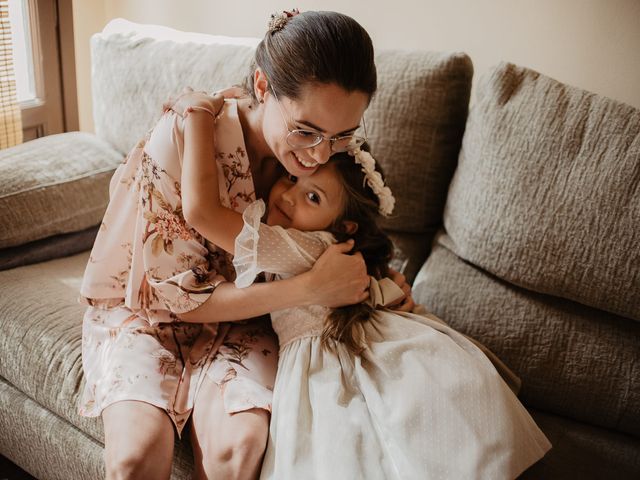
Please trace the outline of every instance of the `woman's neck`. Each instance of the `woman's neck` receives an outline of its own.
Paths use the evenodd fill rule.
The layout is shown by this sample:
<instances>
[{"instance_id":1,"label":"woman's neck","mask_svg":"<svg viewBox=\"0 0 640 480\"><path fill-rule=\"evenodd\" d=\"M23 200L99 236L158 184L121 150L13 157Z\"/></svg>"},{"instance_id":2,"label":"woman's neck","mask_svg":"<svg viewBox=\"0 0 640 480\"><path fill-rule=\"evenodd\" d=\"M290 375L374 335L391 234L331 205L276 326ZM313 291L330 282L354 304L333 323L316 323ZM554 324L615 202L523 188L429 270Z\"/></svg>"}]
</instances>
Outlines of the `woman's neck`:
<instances>
[{"instance_id":1,"label":"woman's neck","mask_svg":"<svg viewBox=\"0 0 640 480\"><path fill-rule=\"evenodd\" d=\"M282 174L279 164L265 140L262 127L263 117L263 110L260 105L255 103L251 97L247 96L238 100L238 110L244 138L255 188L257 198L267 198L271 187Z\"/></svg>"}]
</instances>

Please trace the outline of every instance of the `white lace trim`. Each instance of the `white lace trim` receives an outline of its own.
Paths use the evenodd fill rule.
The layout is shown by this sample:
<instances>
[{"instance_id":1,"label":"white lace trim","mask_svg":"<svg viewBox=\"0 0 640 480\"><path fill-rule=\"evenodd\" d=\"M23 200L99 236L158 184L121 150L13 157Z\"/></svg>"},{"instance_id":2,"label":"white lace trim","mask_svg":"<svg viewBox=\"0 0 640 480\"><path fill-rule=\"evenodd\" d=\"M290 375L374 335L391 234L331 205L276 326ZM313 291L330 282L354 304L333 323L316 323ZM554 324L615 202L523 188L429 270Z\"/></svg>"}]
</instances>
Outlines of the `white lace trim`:
<instances>
[{"instance_id":1,"label":"white lace trim","mask_svg":"<svg viewBox=\"0 0 640 480\"><path fill-rule=\"evenodd\" d=\"M248 206L243 213L244 226L235 241L235 254L233 262L236 272L236 276L235 285L239 288L244 288L250 286L261 271L258 266L258 253L259 229L262 217L266 211L266 207L263 200L257 200Z\"/></svg>"}]
</instances>

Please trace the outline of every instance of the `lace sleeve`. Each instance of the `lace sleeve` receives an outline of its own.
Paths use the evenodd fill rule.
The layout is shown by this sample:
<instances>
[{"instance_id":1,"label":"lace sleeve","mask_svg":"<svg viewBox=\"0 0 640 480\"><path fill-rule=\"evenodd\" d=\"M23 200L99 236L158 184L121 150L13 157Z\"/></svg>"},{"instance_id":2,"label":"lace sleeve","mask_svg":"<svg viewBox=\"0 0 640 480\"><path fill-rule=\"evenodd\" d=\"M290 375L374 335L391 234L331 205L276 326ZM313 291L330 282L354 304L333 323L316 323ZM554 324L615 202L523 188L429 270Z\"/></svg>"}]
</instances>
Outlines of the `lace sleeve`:
<instances>
[{"instance_id":1,"label":"lace sleeve","mask_svg":"<svg viewBox=\"0 0 640 480\"><path fill-rule=\"evenodd\" d=\"M285 276L292 276L302 273L311 269L316 260L335 239L329 232L305 232L294 229L285 229L279 226L270 226L260 222L266 210L263 200L258 200L250 205L243 214L244 226L235 242L235 255L233 263L236 270L236 286L243 288L251 285L258 274L264 272Z\"/></svg>"}]
</instances>

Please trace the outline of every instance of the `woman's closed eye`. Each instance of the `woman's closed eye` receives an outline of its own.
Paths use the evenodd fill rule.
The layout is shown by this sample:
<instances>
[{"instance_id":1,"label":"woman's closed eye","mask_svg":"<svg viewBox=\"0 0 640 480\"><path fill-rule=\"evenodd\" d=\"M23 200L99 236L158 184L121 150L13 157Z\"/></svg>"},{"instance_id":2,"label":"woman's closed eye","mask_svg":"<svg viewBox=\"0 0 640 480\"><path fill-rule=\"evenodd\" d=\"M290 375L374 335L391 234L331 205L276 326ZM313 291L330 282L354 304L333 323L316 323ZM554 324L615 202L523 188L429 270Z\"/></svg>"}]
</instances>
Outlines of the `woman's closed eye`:
<instances>
[{"instance_id":1,"label":"woman's closed eye","mask_svg":"<svg viewBox=\"0 0 640 480\"><path fill-rule=\"evenodd\" d=\"M302 137L317 137L320 135L317 133L312 131L297 129L296 132L296 134Z\"/></svg>"}]
</instances>

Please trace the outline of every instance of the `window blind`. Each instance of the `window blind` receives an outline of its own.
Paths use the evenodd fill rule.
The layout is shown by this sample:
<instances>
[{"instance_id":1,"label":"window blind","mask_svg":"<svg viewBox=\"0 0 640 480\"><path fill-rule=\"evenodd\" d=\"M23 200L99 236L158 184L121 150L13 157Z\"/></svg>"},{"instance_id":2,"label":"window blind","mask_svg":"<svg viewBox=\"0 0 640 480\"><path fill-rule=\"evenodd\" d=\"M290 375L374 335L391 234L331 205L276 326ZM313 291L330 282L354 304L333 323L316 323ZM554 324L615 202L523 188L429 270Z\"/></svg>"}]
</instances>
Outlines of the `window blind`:
<instances>
[{"instance_id":1,"label":"window blind","mask_svg":"<svg viewBox=\"0 0 640 480\"><path fill-rule=\"evenodd\" d=\"M9 11L8 0L0 0L0 149L2 149L22 143L23 138L21 116L21 112L17 100L12 48L12 42L11 27L9 17Z\"/></svg>"}]
</instances>

